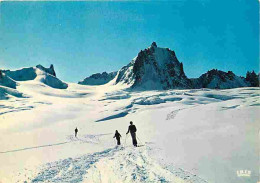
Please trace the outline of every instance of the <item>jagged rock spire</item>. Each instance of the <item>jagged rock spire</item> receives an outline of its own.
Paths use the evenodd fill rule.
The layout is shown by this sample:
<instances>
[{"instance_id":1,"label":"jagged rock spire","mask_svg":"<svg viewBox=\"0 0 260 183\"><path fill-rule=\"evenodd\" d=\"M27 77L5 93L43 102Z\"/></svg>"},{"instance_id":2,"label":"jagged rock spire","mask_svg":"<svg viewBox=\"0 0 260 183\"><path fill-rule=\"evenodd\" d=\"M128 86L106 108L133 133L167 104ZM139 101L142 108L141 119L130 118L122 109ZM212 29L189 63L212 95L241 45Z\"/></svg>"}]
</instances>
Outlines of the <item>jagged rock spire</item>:
<instances>
[{"instance_id":1,"label":"jagged rock spire","mask_svg":"<svg viewBox=\"0 0 260 183\"><path fill-rule=\"evenodd\" d=\"M39 64L39 65L36 66L37 68L52 75L56 77L56 75L53 64L50 65L50 68L46 68Z\"/></svg>"},{"instance_id":2,"label":"jagged rock spire","mask_svg":"<svg viewBox=\"0 0 260 183\"><path fill-rule=\"evenodd\" d=\"M183 64L179 62L174 52L169 49L157 47L156 42L153 42L149 48L142 50L138 53L137 57L126 66L121 69L118 74L116 81L116 83L127 84L132 88L149 89L162 89L185 88L191 88L191 82L186 76L183 69Z\"/></svg>"},{"instance_id":3,"label":"jagged rock spire","mask_svg":"<svg viewBox=\"0 0 260 183\"><path fill-rule=\"evenodd\" d=\"M56 77L56 75L53 64L50 65L50 70L52 71L52 75Z\"/></svg>"},{"instance_id":4,"label":"jagged rock spire","mask_svg":"<svg viewBox=\"0 0 260 183\"><path fill-rule=\"evenodd\" d=\"M155 43L154 41L151 45L151 47L157 47L156 41Z\"/></svg>"}]
</instances>

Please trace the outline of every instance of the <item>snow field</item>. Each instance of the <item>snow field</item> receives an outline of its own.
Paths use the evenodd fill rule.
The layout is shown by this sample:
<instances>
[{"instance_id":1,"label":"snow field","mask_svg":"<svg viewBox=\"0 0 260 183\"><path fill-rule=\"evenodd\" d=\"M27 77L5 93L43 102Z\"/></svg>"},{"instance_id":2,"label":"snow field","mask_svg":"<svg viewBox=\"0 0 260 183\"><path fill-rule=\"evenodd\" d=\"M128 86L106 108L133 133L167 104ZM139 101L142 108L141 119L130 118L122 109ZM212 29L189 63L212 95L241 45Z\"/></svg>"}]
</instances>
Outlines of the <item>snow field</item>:
<instances>
[{"instance_id":1,"label":"snow field","mask_svg":"<svg viewBox=\"0 0 260 183\"><path fill-rule=\"evenodd\" d=\"M258 177L258 152L259 106L259 88L242 88L226 90L212 90L206 89L186 90L150 91L138 91L124 90L110 84L102 86L82 86L70 83L68 88L64 90L54 89L35 80L33 81L20 81L16 91L21 93L28 98L18 98L11 94L5 100L1 100L0 119L0 161L4 163L0 164L0 181L5 182L140 182L229 182L233 183L256 182ZM131 145L131 139L125 135L129 121L133 121L137 128L137 135L139 144L144 145L135 149ZM252 171L251 177L247 179L242 179L236 176L236 170L247 169ZM115 142L113 136L116 129L122 136L123 149L115 148ZM79 130L78 140L74 138L74 130L77 126Z\"/></svg>"}]
</instances>

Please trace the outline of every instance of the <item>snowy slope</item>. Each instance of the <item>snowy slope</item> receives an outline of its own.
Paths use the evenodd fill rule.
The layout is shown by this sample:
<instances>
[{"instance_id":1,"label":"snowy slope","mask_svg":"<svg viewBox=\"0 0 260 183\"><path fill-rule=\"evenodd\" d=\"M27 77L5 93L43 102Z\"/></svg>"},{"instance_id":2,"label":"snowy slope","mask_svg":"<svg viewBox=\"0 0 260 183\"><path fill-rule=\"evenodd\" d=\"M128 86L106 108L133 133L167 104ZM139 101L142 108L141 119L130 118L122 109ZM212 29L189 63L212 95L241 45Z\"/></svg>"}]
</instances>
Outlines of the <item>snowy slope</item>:
<instances>
[{"instance_id":1,"label":"snowy slope","mask_svg":"<svg viewBox=\"0 0 260 183\"><path fill-rule=\"evenodd\" d=\"M36 76L35 80L43 83L53 88L62 89L66 89L68 86L69 85L64 82L60 80L54 76L42 71L43 70L37 69L36 68L37 78Z\"/></svg>"},{"instance_id":2,"label":"snowy slope","mask_svg":"<svg viewBox=\"0 0 260 183\"><path fill-rule=\"evenodd\" d=\"M206 181L195 175L181 169L176 169L172 167L163 167L151 158L149 154L149 148L143 147L138 149L128 148L122 148L117 147L113 148L110 148L103 151L85 155L74 158L69 158L47 164L39 169L35 177L31 179L27 179L28 181L37 182L116 182L170 182L183 183L188 181L191 182L206 183Z\"/></svg>"},{"instance_id":3,"label":"snowy slope","mask_svg":"<svg viewBox=\"0 0 260 183\"><path fill-rule=\"evenodd\" d=\"M258 175L258 145L259 109L260 103L259 96L260 92L259 88L241 88L225 90L203 89L172 90L160 91L137 91L121 90L119 85L108 84L101 86L87 86L70 83L67 89L61 90L49 87L35 79L28 81L20 81L17 90L2 86L10 92L19 92L29 97L10 96L1 100L0 121L0 181L7 182L118 182L185 182L237 183L256 182ZM130 121L133 121L137 128L138 143L141 147L133 148L130 137L125 135ZM122 147L116 147L113 137L115 129L122 134ZM236 170L251 170L251 177L237 177ZM78 138L73 137L76 126L79 130ZM36 77L42 77L38 72Z\"/></svg>"},{"instance_id":4,"label":"snowy slope","mask_svg":"<svg viewBox=\"0 0 260 183\"><path fill-rule=\"evenodd\" d=\"M18 97L16 98L26 97L23 95L24 94L12 88L7 87L3 86L0 85L0 100L9 99L11 97Z\"/></svg>"},{"instance_id":5,"label":"snowy slope","mask_svg":"<svg viewBox=\"0 0 260 183\"><path fill-rule=\"evenodd\" d=\"M175 52L167 48L161 48L157 47L156 43L154 41L151 46L145 50L141 50L135 58L126 66L121 69L118 73L116 80L116 84L123 85L128 85L132 88L149 90L152 89L161 89L184 88L191 88L191 84L189 80L186 76L183 70L183 65L178 60L175 54Z\"/></svg>"}]
</instances>

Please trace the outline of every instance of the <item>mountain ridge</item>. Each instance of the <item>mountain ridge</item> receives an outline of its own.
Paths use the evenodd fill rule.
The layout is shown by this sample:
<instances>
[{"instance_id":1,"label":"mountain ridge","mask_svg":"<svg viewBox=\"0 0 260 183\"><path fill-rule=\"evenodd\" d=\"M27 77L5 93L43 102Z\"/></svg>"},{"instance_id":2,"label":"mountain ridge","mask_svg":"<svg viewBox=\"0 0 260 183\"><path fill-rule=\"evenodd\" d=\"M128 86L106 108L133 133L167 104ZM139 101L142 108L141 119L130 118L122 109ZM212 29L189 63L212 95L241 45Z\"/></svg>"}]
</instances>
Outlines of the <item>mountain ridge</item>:
<instances>
[{"instance_id":1,"label":"mountain ridge","mask_svg":"<svg viewBox=\"0 0 260 183\"><path fill-rule=\"evenodd\" d=\"M192 89L205 88L224 89L241 87L260 86L255 84L256 83L256 77L252 72L252 76L248 73L248 81L243 77L237 76L231 71L226 72L215 69L213 69L203 74L198 78L188 78L185 73L183 67L183 63L178 60L176 55L174 51L167 48L159 48L155 42L153 42L150 47L140 51L136 57L127 65L121 68L118 72L115 84L123 84L127 85L132 89L161 89L165 90L170 89ZM251 85L249 79L252 84Z\"/></svg>"},{"instance_id":2,"label":"mountain ridge","mask_svg":"<svg viewBox=\"0 0 260 183\"><path fill-rule=\"evenodd\" d=\"M37 65L36 67L31 67L23 68L15 70L0 70L0 85L10 87L15 89L18 84L17 83L17 82L22 81L36 80L50 87L58 89L66 89L68 86L68 84L62 81L56 77L56 73L55 72L54 67L51 63L50 68L46 68L41 65Z\"/></svg>"},{"instance_id":3,"label":"mountain ridge","mask_svg":"<svg viewBox=\"0 0 260 183\"><path fill-rule=\"evenodd\" d=\"M115 70L114 72L110 72L110 73L105 72L93 74L91 76L87 77L82 81L79 81L78 84L87 85L102 85L107 83L113 79L114 79L117 73Z\"/></svg>"},{"instance_id":4,"label":"mountain ridge","mask_svg":"<svg viewBox=\"0 0 260 183\"><path fill-rule=\"evenodd\" d=\"M213 69L208 71L197 78L188 78L184 72L183 63L179 61L174 51L168 48L161 48L157 46L156 42L153 42L150 47L140 51L135 58L130 61L127 65L122 67L117 73L113 72L114 73L113 77L108 77L108 74L106 72L94 74L77 83L81 84L92 85L91 79L95 78L96 80L94 85L105 84L109 82L113 82L112 85L123 85L128 88L140 90L153 90L182 89L196 89L200 88L223 89L243 87L259 86L259 79L254 72L247 72L247 78L235 75L232 71L225 72L217 69Z\"/></svg>"},{"instance_id":5,"label":"mountain ridge","mask_svg":"<svg viewBox=\"0 0 260 183\"><path fill-rule=\"evenodd\" d=\"M231 71L225 72L220 70L214 69L208 71L197 78L188 78L184 72L183 63L179 61L174 51L168 48L164 48L158 47L154 41L149 47L139 52L135 58L130 61L130 63L123 67L118 71L108 73L106 72L93 74L83 80L78 82L78 84L85 85L103 85L109 83L112 85L122 85L128 88L138 90L157 90L180 89L197 89L201 88L222 89L245 87L259 87L259 74L257 75L254 71L250 72L247 72L246 77L237 76ZM0 70L0 85L16 89L19 81L37 80L51 87L59 89L66 89L69 85L56 77L56 73L52 64L47 69L41 65L37 65L34 67L30 67L19 69L13 71L9 70Z\"/></svg>"}]
</instances>

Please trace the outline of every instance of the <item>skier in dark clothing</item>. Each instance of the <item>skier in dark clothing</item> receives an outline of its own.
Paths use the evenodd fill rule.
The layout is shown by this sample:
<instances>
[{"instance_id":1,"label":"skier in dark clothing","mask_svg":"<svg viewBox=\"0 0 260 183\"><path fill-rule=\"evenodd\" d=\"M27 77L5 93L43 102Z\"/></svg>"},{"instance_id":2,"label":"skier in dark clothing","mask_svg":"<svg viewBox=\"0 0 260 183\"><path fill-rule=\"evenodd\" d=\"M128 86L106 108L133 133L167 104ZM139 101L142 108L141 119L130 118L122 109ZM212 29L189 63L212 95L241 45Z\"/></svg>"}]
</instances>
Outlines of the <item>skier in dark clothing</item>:
<instances>
[{"instance_id":1,"label":"skier in dark clothing","mask_svg":"<svg viewBox=\"0 0 260 183\"><path fill-rule=\"evenodd\" d=\"M125 134L128 134L130 132L132 139L133 144L136 148L137 147L136 132L137 130L135 124L134 126L132 121L131 120L127 133Z\"/></svg>"},{"instance_id":2,"label":"skier in dark clothing","mask_svg":"<svg viewBox=\"0 0 260 183\"><path fill-rule=\"evenodd\" d=\"M119 132L116 130L115 134L113 138L116 138L117 142L117 145L121 145L120 140L121 136Z\"/></svg>"},{"instance_id":3,"label":"skier in dark clothing","mask_svg":"<svg viewBox=\"0 0 260 183\"><path fill-rule=\"evenodd\" d=\"M75 133L75 137L77 137L78 130L76 126Z\"/></svg>"}]
</instances>

